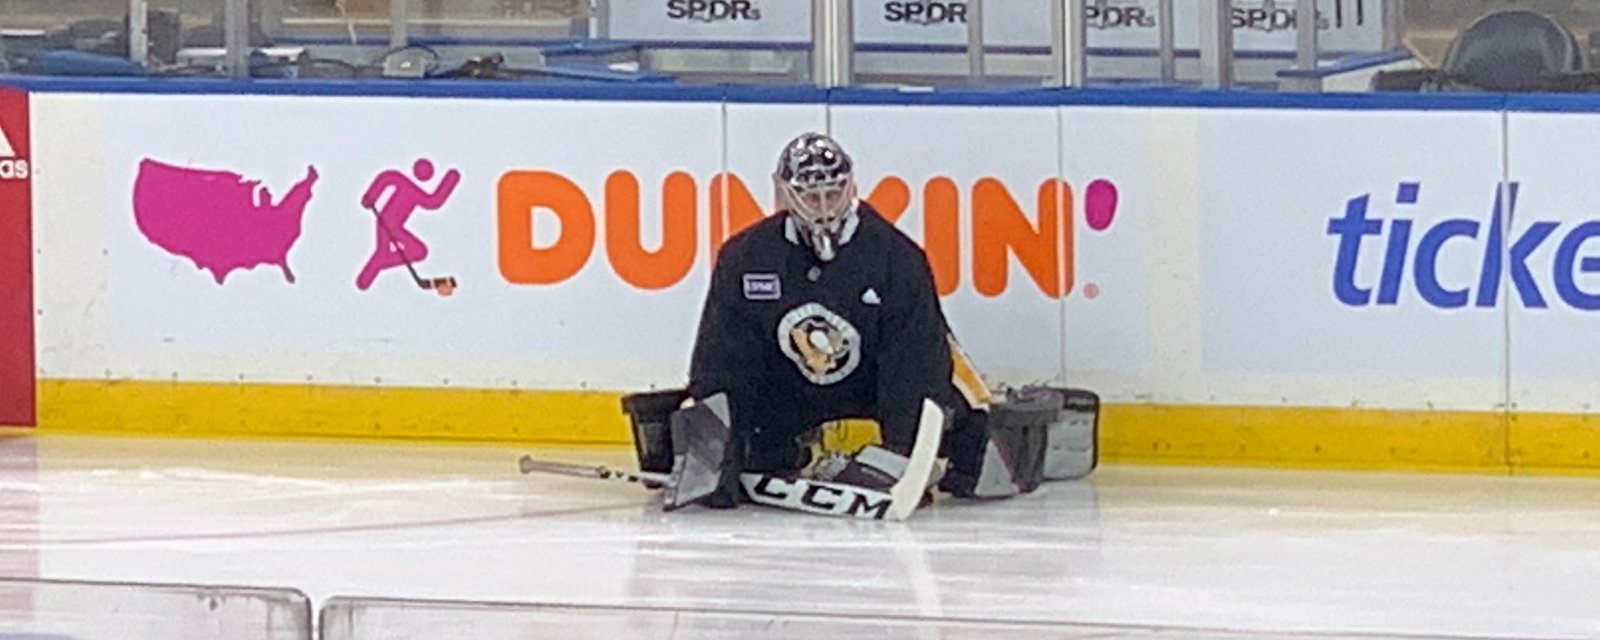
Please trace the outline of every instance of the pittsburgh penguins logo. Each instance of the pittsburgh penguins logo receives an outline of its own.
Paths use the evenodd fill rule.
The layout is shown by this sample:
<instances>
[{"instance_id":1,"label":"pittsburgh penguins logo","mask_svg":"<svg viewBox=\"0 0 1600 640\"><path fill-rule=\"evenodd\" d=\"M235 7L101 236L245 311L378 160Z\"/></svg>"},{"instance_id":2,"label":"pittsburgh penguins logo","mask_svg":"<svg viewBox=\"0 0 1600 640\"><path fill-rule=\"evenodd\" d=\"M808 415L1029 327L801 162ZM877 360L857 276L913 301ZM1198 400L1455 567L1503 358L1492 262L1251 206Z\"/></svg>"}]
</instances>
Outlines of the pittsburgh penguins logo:
<instances>
[{"instance_id":1,"label":"pittsburgh penguins logo","mask_svg":"<svg viewBox=\"0 0 1600 640\"><path fill-rule=\"evenodd\" d=\"M855 327L846 320L820 304L808 303L790 311L779 321L776 337L782 351L799 369L802 375L814 384L823 385L835 384L850 375L860 364L860 337Z\"/></svg>"}]
</instances>

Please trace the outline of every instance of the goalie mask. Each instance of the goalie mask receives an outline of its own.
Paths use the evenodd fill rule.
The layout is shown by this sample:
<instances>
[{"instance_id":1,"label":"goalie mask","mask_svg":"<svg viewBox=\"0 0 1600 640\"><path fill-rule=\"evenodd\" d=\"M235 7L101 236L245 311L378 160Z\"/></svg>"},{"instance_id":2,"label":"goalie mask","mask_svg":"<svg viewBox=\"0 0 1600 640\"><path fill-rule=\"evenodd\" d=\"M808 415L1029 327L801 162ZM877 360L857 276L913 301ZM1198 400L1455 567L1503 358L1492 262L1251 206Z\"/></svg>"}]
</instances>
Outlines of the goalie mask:
<instances>
[{"instance_id":1,"label":"goalie mask","mask_svg":"<svg viewBox=\"0 0 1600 640\"><path fill-rule=\"evenodd\" d=\"M780 206L788 212L801 240L823 261L830 261L834 258L850 216L854 214L857 194L851 159L837 142L824 134L807 133L791 141L782 151L774 178Z\"/></svg>"}]
</instances>

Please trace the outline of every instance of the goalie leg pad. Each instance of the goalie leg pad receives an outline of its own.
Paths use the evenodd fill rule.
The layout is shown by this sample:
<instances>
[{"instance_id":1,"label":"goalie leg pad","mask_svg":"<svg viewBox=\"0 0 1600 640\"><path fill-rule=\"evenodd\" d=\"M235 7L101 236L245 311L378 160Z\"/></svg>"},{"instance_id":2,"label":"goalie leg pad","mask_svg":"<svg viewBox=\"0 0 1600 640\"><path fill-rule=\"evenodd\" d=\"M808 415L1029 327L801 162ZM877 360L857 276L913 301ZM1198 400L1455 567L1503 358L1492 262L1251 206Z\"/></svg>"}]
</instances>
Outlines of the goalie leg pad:
<instances>
[{"instance_id":1,"label":"goalie leg pad","mask_svg":"<svg viewBox=\"0 0 1600 640\"><path fill-rule=\"evenodd\" d=\"M671 473L674 461L674 454L671 435L671 417L690 396L684 388L631 394L624 396L621 402L623 411L629 416L637 459L641 471L653 473Z\"/></svg>"},{"instance_id":2,"label":"goalie leg pad","mask_svg":"<svg viewBox=\"0 0 1600 640\"><path fill-rule=\"evenodd\" d=\"M812 479L828 482L840 483L888 492L907 473L910 463L909 458L893 451L876 445L868 445L853 455L830 454L818 462L809 474ZM926 488L931 488L939 482L944 472L944 466L936 461Z\"/></svg>"},{"instance_id":3,"label":"goalie leg pad","mask_svg":"<svg viewBox=\"0 0 1600 640\"><path fill-rule=\"evenodd\" d=\"M1098 466L1098 423L1100 400L1096 394L1085 390L1063 388L1054 390L1063 395L1063 407L1057 419L1049 425L1048 445L1044 465L1044 477L1048 480L1072 480L1088 476Z\"/></svg>"},{"instance_id":4,"label":"goalie leg pad","mask_svg":"<svg viewBox=\"0 0 1600 640\"><path fill-rule=\"evenodd\" d=\"M959 469L953 469L941 487L956 496L988 499L1003 498L1034 491L1045 480L1050 427L1060 415L1064 400L1060 392L1036 386L1009 393L1005 402L994 403L987 414L975 414L974 423L967 425L966 452L951 451L952 462L959 464Z\"/></svg>"}]
</instances>

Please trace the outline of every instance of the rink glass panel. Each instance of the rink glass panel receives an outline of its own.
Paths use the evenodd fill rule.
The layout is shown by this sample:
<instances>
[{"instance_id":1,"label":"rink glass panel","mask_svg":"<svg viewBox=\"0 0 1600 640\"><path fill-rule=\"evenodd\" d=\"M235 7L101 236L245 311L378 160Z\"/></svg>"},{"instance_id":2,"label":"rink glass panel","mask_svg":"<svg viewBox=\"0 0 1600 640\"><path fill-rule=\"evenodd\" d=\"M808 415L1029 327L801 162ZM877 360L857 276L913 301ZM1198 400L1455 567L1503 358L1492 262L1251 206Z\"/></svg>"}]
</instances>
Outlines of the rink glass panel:
<instances>
[{"instance_id":1,"label":"rink glass panel","mask_svg":"<svg viewBox=\"0 0 1600 640\"><path fill-rule=\"evenodd\" d=\"M0 579L0 637L40 640L307 640L311 639L310 603L304 594L294 590L260 588Z\"/></svg>"},{"instance_id":2,"label":"rink glass panel","mask_svg":"<svg viewBox=\"0 0 1600 640\"><path fill-rule=\"evenodd\" d=\"M630 86L668 81L677 83L808 84L812 81L810 3L763 0L676 1L637 0L403 0L247 0L252 44L280 63L257 73L319 78L378 75L378 62L399 36L432 49L445 69L474 56L500 54L512 67L596 72L601 75L532 73L521 80L597 82ZM854 84L895 83L935 86L1037 86L1051 82L1050 27L1053 17L1048 0L989 1L980 11L961 1L856 0ZM1458 33L1484 14L1503 9L1530 9L1548 14L1573 31L1592 59L1597 46L1591 35L1600 24L1600 5L1580 0L1342 0L1320 0L1345 28L1330 25L1319 36L1324 58L1407 49L1424 65L1436 66ZM129 0L0 0L0 73L21 70L32 51L63 48L127 58ZM1095 83L1160 82L1158 0L1088 0L1089 79ZM148 11L149 71L165 75L204 75L216 60L203 50L220 48L225 0L143 0ZM1235 28L1236 72L1243 84L1274 89L1277 71L1293 64L1292 2L1285 0L1234 0L1236 11L1275 17ZM1176 3L1177 83L1197 84L1195 3ZM982 22L982 53L970 56L968 25ZM286 72L281 63L299 57L319 63ZM1352 27L1358 13L1364 28ZM1383 14L1398 5L1397 17Z\"/></svg>"},{"instance_id":3,"label":"rink glass panel","mask_svg":"<svg viewBox=\"0 0 1600 640\"><path fill-rule=\"evenodd\" d=\"M320 640L433 640L446 637L464 640L518 640L528 638L563 638L569 640L612 640L669 638L694 638L700 640L740 640L757 637L772 640L813 640L820 637L841 640L919 640L936 637L945 640L985 640L995 638L1014 640L1120 640L1279 640L1306 636L1293 633L1252 632L1146 626L1013 622L924 618L877 618L869 616L836 616L765 612L701 611L682 609L610 607L545 604L504 604L347 598L332 598L319 613ZM1359 637L1363 640L1385 640L1389 635L1318 635L1319 640Z\"/></svg>"}]
</instances>

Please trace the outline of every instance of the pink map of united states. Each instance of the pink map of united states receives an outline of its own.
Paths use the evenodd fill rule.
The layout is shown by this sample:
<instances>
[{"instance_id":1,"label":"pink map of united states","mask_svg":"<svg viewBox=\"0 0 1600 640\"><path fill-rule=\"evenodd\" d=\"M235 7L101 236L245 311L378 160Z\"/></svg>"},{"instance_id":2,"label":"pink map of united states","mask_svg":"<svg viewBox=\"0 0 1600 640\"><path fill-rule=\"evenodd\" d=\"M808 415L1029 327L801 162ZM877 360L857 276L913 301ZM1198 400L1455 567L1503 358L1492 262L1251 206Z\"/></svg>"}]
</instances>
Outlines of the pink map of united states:
<instances>
[{"instance_id":1,"label":"pink map of united states","mask_svg":"<svg viewBox=\"0 0 1600 640\"><path fill-rule=\"evenodd\" d=\"M315 167L308 166L305 176L275 202L269 189L255 180L227 171L182 167L147 159L141 161L132 194L136 226L151 243L174 255L190 258L198 268L209 271L218 284L222 284L231 272L266 265L278 265L288 283L296 281L288 262L288 253L301 235L303 216L318 175Z\"/></svg>"}]
</instances>

